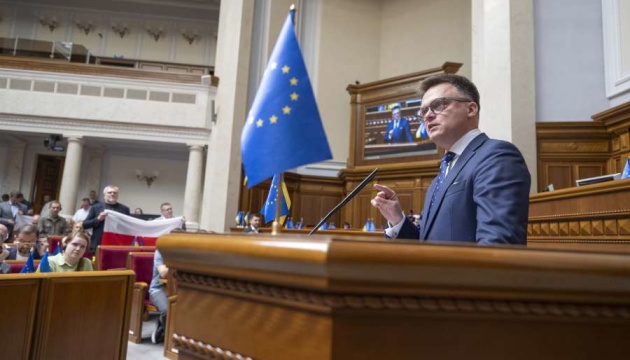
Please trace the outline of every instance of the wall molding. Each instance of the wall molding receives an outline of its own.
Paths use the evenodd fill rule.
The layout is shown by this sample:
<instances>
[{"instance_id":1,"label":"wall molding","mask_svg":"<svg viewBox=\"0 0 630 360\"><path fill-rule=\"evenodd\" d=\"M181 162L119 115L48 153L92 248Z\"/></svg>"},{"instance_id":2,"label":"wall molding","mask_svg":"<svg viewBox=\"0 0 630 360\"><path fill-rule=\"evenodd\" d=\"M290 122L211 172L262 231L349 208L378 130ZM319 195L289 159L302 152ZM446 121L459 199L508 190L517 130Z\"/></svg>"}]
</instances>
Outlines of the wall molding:
<instances>
[{"instance_id":1,"label":"wall molding","mask_svg":"<svg viewBox=\"0 0 630 360\"><path fill-rule=\"evenodd\" d=\"M622 66L622 58L623 48L622 50L620 21L630 21L630 19L621 19L619 9L619 0L602 0L602 8L604 56L605 70L606 96L610 99L630 91L630 71L624 73Z\"/></svg>"},{"instance_id":2,"label":"wall molding","mask_svg":"<svg viewBox=\"0 0 630 360\"><path fill-rule=\"evenodd\" d=\"M211 130L202 128L180 128L173 126L158 126L154 124L147 125L128 123L120 123L79 119L27 116L0 113L0 128L5 130L40 133L60 133L66 136L86 136L113 139L134 139L140 141L175 143L206 145L209 141Z\"/></svg>"}]
</instances>

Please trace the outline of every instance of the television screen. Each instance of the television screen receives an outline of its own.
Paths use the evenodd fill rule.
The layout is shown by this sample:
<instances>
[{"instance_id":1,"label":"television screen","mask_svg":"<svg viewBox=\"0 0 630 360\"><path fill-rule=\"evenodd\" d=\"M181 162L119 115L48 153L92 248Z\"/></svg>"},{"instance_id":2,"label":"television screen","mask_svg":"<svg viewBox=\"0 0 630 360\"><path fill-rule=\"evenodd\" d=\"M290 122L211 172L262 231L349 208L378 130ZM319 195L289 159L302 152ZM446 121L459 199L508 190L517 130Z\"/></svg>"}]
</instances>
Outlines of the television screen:
<instances>
[{"instance_id":1,"label":"television screen","mask_svg":"<svg viewBox=\"0 0 630 360\"><path fill-rule=\"evenodd\" d=\"M384 159L405 156L437 154L437 146L429 140L426 131L417 114L421 104L421 98L413 98L403 100L367 106L365 108L364 145L364 160Z\"/></svg>"}]
</instances>

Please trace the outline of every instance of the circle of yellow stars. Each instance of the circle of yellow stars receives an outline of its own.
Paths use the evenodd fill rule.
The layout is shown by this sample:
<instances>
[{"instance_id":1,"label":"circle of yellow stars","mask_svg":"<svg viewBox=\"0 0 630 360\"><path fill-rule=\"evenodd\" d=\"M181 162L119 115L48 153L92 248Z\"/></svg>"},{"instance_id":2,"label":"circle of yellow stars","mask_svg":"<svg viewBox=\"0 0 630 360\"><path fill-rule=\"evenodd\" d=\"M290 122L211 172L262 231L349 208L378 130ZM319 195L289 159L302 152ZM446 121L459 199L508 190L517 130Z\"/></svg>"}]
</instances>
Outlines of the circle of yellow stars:
<instances>
[{"instance_id":1,"label":"circle of yellow stars","mask_svg":"<svg viewBox=\"0 0 630 360\"><path fill-rule=\"evenodd\" d=\"M282 109L282 114L286 115L290 115L292 109L287 103ZM268 124L272 125L277 123L279 119L274 113L268 120ZM294 91L289 95L291 101L297 102L299 99L299 94ZM278 67L278 63L274 61L268 67L267 71L275 71ZM290 86L297 86L299 81L294 76L289 79ZM283 74L290 74L291 69L288 65L284 65L281 69ZM265 120L259 118L255 123L258 128L265 126ZM250 118L250 121L253 122L253 118Z\"/></svg>"}]
</instances>

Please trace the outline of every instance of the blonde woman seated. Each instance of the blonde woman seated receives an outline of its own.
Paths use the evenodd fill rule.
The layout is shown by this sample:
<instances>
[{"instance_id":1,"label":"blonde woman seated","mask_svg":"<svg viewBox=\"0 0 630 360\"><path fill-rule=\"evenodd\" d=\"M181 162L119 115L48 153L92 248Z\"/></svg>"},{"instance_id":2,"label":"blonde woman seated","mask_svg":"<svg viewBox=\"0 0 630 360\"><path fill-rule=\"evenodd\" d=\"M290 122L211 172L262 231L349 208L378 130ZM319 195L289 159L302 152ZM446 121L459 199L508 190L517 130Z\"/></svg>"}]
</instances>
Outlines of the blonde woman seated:
<instances>
[{"instance_id":1,"label":"blonde woman seated","mask_svg":"<svg viewBox=\"0 0 630 360\"><path fill-rule=\"evenodd\" d=\"M87 235L84 231L76 231L62 240L62 252L56 255L47 257L51 270L54 272L89 271L93 271L92 262L83 256L89 244L89 239Z\"/></svg>"}]
</instances>

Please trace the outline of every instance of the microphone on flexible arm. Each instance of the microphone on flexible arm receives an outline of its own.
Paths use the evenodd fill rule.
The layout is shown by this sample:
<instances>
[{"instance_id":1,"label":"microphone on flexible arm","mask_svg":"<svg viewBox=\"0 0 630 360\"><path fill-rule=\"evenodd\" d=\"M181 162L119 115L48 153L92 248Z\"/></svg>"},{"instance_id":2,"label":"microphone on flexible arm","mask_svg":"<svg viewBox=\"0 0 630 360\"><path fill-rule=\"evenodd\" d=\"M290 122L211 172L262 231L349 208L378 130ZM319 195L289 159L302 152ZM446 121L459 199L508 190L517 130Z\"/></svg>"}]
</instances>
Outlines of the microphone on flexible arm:
<instances>
[{"instance_id":1,"label":"microphone on flexible arm","mask_svg":"<svg viewBox=\"0 0 630 360\"><path fill-rule=\"evenodd\" d=\"M338 204L310 231L309 236L316 232L326 221L342 207L360 192L375 176L378 171L378 168L376 168L358 185Z\"/></svg>"}]
</instances>

